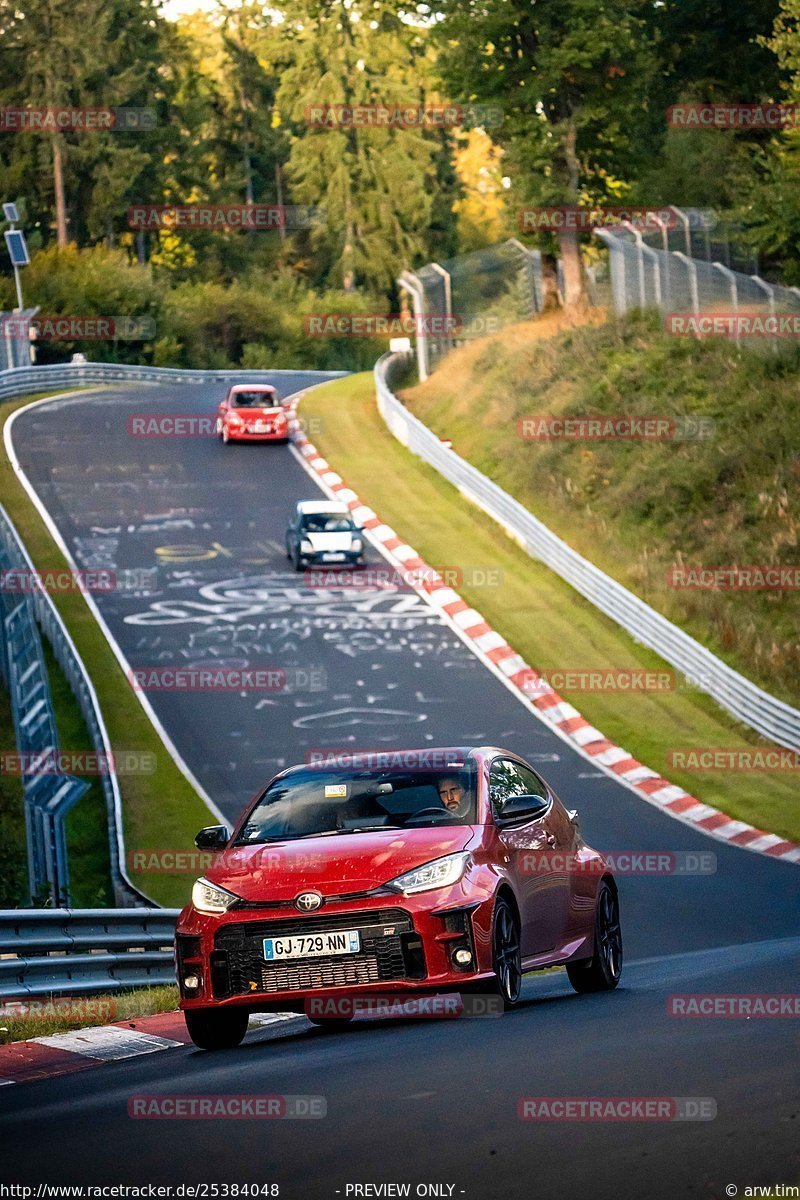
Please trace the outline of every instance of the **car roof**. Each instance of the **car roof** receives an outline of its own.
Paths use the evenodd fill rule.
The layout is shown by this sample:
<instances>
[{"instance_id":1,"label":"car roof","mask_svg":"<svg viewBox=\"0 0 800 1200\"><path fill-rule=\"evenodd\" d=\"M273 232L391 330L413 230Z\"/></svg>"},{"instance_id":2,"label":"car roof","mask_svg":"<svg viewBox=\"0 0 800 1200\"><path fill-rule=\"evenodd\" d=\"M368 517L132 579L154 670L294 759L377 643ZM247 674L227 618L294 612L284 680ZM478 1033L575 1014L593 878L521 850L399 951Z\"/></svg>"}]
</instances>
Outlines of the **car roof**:
<instances>
[{"instance_id":1,"label":"car roof","mask_svg":"<svg viewBox=\"0 0 800 1200\"><path fill-rule=\"evenodd\" d=\"M350 510L345 503L325 500L310 500L298 502L297 509L298 513L307 514L322 513L340 515L350 515Z\"/></svg>"},{"instance_id":2,"label":"car roof","mask_svg":"<svg viewBox=\"0 0 800 1200\"><path fill-rule=\"evenodd\" d=\"M242 383L231 386L230 392L253 391L259 391L275 393L277 389L271 385L256 383L250 384Z\"/></svg>"}]
</instances>

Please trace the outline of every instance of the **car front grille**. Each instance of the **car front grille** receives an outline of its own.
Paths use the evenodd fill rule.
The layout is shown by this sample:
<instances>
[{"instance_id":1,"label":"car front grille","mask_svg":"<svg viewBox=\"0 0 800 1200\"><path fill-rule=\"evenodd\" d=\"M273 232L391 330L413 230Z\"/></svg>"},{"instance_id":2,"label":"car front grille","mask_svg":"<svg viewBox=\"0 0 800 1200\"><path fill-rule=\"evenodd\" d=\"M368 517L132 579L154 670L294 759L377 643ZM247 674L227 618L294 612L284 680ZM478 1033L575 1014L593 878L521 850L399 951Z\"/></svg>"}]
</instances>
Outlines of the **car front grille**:
<instances>
[{"instance_id":1,"label":"car front grille","mask_svg":"<svg viewBox=\"0 0 800 1200\"><path fill-rule=\"evenodd\" d=\"M400 910L388 910L272 921L252 921L228 925L218 931L211 959L212 988L216 998L252 993L262 994L425 978L425 965L421 939L415 932L410 915ZM263 938L326 932L356 928L361 934L361 948L357 954L322 956L268 963L263 956Z\"/></svg>"}]
</instances>

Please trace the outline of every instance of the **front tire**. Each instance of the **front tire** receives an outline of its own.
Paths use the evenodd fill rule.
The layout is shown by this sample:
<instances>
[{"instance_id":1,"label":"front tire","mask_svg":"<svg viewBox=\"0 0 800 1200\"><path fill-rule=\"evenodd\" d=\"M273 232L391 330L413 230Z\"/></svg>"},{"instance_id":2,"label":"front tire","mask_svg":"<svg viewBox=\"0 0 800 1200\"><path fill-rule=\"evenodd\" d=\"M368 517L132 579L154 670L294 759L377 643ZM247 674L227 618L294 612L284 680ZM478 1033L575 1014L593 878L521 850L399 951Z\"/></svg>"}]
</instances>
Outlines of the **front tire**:
<instances>
[{"instance_id":1,"label":"front tire","mask_svg":"<svg viewBox=\"0 0 800 1200\"><path fill-rule=\"evenodd\" d=\"M237 1008L227 1010L204 1009L186 1010L184 1016L188 1032L195 1045L205 1050L218 1050L234 1048L241 1043L247 1031L249 1017L247 1011Z\"/></svg>"},{"instance_id":2,"label":"front tire","mask_svg":"<svg viewBox=\"0 0 800 1200\"><path fill-rule=\"evenodd\" d=\"M599 888L595 917L594 942L594 953L591 959L566 964L567 975L574 990L582 994L616 989L621 976L623 955L618 896L616 891L605 881Z\"/></svg>"},{"instance_id":3,"label":"front tire","mask_svg":"<svg viewBox=\"0 0 800 1200\"><path fill-rule=\"evenodd\" d=\"M501 997L506 1011L512 1008L519 1002L522 980L521 949L519 923L510 902L502 895L497 901L494 912L492 941L493 951L493 966L495 974L495 992Z\"/></svg>"}]
</instances>

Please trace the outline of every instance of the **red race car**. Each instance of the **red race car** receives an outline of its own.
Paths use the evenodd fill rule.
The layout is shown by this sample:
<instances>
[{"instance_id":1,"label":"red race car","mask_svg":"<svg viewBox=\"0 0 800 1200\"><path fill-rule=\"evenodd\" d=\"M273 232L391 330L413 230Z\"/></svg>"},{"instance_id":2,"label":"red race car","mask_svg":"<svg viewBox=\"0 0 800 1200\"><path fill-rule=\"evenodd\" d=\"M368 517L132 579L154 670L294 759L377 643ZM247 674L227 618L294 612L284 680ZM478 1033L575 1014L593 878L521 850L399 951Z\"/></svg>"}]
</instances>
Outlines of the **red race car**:
<instances>
[{"instance_id":1,"label":"red race car","mask_svg":"<svg viewBox=\"0 0 800 1200\"><path fill-rule=\"evenodd\" d=\"M182 1007L192 1041L207 1049L232 1047L243 1039L251 1012L300 1011L317 1024L345 1024L371 1002L481 992L503 1008L518 1002L523 973L563 963L573 987L580 992L611 990L621 978L622 952L617 886L607 862L581 839L576 812L568 812L544 780L517 754L491 747L358 753L330 764L297 766L280 773L253 799L231 835L224 825L203 830L195 839L199 849L220 853L200 880L177 923L176 960Z\"/></svg>"},{"instance_id":2,"label":"red race car","mask_svg":"<svg viewBox=\"0 0 800 1200\"><path fill-rule=\"evenodd\" d=\"M231 441L272 441L287 442L289 437L288 412L282 405L275 387L263 384L237 384L232 386L224 400L219 404L216 426L216 432L225 444Z\"/></svg>"}]
</instances>

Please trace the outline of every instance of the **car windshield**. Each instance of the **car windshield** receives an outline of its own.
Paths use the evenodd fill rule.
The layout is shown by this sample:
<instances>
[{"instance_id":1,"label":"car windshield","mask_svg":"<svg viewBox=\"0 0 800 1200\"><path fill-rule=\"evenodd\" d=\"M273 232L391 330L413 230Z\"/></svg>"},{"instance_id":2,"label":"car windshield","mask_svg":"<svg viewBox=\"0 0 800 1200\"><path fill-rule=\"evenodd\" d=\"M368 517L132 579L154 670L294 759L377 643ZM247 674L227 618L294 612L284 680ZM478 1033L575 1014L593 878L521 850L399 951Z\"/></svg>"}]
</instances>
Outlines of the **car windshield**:
<instances>
[{"instance_id":1,"label":"car windshield","mask_svg":"<svg viewBox=\"0 0 800 1200\"><path fill-rule=\"evenodd\" d=\"M277 394L272 391L251 391L233 392L231 399L232 406L236 408L268 408L275 407L279 404Z\"/></svg>"},{"instance_id":2,"label":"car windshield","mask_svg":"<svg viewBox=\"0 0 800 1200\"><path fill-rule=\"evenodd\" d=\"M317 513L315 514L306 514L301 517L301 526L304 531L313 533L352 532L355 528L352 518L345 514L335 514Z\"/></svg>"},{"instance_id":3,"label":"car windshield","mask_svg":"<svg viewBox=\"0 0 800 1200\"><path fill-rule=\"evenodd\" d=\"M299 769L273 782L256 804L239 833L236 844L242 845L260 842L391 829L406 829L474 823L476 811L475 767L473 761L457 756L435 768L408 767L360 770L352 769Z\"/></svg>"}]
</instances>

